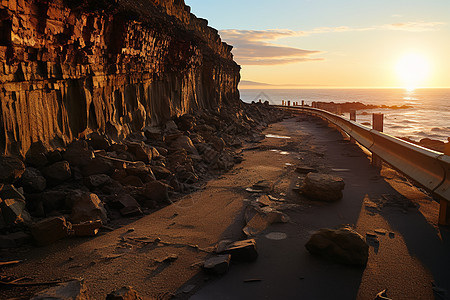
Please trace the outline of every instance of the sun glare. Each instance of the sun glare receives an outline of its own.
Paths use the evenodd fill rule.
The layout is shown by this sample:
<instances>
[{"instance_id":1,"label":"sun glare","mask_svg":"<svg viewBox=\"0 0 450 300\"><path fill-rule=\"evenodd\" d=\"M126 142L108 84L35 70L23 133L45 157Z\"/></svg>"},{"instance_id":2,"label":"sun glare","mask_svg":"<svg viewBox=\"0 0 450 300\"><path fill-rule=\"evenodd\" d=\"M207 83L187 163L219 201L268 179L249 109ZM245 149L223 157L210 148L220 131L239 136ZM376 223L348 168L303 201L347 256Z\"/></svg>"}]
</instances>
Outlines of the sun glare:
<instances>
[{"instance_id":1,"label":"sun glare","mask_svg":"<svg viewBox=\"0 0 450 300\"><path fill-rule=\"evenodd\" d=\"M409 90L413 90L423 84L428 76L429 71L430 67L428 61L424 56L417 54L411 54L406 55L401 58L397 64L397 72L398 76L402 82L404 87Z\"/></svg>"}]
</instances>

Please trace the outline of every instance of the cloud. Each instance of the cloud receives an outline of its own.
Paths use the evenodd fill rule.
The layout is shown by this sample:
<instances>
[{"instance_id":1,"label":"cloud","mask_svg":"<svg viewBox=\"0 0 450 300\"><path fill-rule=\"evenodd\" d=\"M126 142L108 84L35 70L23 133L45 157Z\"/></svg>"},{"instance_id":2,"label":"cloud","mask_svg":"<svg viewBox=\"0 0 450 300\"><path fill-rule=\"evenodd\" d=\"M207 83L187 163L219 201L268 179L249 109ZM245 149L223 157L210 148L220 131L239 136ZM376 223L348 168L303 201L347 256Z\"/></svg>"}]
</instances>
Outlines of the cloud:
<instances>
[{"instance_id":1,"label":"cloud","mask_svg":"<svg viewBox=\"0 0 450 300\"><path fill-rule=\"evenodd\" d=\"M446 23L442 22L431 22L418 21L414 22L402 22L384 25L377 27L381 29L394 30L400 30L414 32L419 32L432 31L436 30L440 27Z\"/></svg>"},{"instance_id":2,"label":"cloud","mask_svg":"<svg viewBox=\"0 0 450 300\"><path fill-rule=\"evenodd\" d=\"M234 46L233 53L237 62L243 65L277 65L301 62L323 60L319 58L312 58L309 56L322 53L319 51L306 50L287 46L277 45L271 42L281 38L306 35L302 31L282 30L266 30L262 31L248 30L232 30L221 30L220 34L223 40Z\"/></svg>"},{"instance_id":3,"label":"cloud","mask_svg":"<svg viewBox=\"0 0 450 300\"><path fill-rule=\"evenodd\" d=\"M278 65L312 61L320 61L325 59L310 57L324 52L313 50L307 50L275 44L274 41L283 38L306 36L310 36L315 34L370 31L381 30L393 30L398 31L421 32L432 31L437 30L447 23L439 22L411 21L413 22L403 22L365 27L350 27L346 26L330 27L320 27L307 31L296 31L285 29L261 30L239 30L233 29L225 30L221 30L220 34L223 40L234 46L233 53L237 62L242 65Z\"/></svg>"}]
</instances>

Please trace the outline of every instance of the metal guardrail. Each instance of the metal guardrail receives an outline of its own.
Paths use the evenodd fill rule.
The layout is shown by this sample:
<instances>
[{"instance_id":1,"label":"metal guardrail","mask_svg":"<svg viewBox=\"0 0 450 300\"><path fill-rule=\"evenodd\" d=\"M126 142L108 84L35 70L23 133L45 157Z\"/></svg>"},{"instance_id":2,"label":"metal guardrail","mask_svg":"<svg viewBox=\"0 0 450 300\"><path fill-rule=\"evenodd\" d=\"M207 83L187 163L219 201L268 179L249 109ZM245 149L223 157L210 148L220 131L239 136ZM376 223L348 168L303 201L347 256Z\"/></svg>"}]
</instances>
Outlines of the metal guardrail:
<instances>
[{"instance_id":1,"label":"metal guardrail","mask_svg":"<svg viewBox=\"0 0 450 300\"><path fill-rule=\"evenodd\" d=\"M408 177L422 186L430 192L439 197L450 202L450 156L446 155L442 153L427 149L363 126L353 121L345 119L335 114L319 109L307 107L296 107L276 106L280 108L308 112L321 117L338 126L351 137L374 154Z\"/></svg>"}]
</instances>

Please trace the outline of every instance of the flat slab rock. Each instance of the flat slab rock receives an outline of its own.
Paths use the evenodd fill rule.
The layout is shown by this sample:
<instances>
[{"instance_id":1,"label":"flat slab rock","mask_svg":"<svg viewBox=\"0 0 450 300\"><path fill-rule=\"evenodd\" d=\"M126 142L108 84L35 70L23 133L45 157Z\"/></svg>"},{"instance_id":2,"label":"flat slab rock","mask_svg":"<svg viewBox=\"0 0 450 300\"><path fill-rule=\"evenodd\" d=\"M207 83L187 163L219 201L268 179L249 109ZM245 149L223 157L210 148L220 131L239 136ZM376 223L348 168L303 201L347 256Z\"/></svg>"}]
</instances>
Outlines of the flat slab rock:
<instances>
[{"instance_id":1,"label":"flat slab rock","mask_svg":"<svg viewBox=\"0 0 450 300\"><path fill-rule=\"evenodd\" d=\"M223 255L214 256L212 257L207 259L203 264L203 269L208 272L211 273L220 275L226 273L228 270L231 258L231 254L225 254Z\"/></svg>"},{"instance_id":2,"label":"flat slab rock","mask_svg":"<svg viewBox=\"0 0 450 300\"><path fill-rule=\"evenodd\" d=\"M69 282L60 284L54 287L52 287L37 294L31 300L47 300L51 299L58 300L72 299L83 300L90 300L94 298L89 297L86 285L84 283L82 280L74 280Z\"/></svg>"},{"instance_id":3,"label":"flat slab rock","mask_svg":"<svg viewBox=\"0 0 450 300\"><path fill-rule=\"evenodd\" d=\"M360 234L348 227L344 227L336 230L328 229L321 229L312 235L310 239L305 246L307 250L311 253L339 263L353 265L365 265L368 259L369 247Z\"/></svg>"},{"instance_id":4,"label":"flat slab rock","mask_svg":"<svg viewBox=\"0 0 450 300\"><path fill-rule=\"evenodd\" d=\"M343 197L342 191L345 186L344 180L340 177L332 175L327 174L313 173L308 173L304 180L303 185L301 188L302 193L309 198L316 200L330 202L334 202L339 200Z\"/></svg>"},{"instance_id":5,"label":"flat slab rock","mask_svg":"<svg viewBox=\"0 0 450 300\"><path fill-rule=\"evenodd\" d=\"M256 241L253 239L247 239L249 240L245 240L234 242L228 245L223 252L223 254L230 254L233 261L253 261L257 259L258 255L258 253L256 247Z\"/></svg>"}]
</instances>

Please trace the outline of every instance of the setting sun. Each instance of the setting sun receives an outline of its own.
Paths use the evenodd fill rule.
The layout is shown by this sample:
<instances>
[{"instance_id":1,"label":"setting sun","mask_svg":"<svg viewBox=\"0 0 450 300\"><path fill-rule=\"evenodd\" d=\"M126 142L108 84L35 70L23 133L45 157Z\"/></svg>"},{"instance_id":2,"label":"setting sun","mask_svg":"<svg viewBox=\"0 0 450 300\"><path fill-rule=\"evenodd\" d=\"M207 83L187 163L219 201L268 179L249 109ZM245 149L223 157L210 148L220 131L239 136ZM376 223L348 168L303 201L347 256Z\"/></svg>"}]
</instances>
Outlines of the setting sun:
<instances>
[{"instance_id":1,"label":"setting sun","mask_svg":"<svg viewBox=\"0 0 450 300\"><path fill-rule=\"evenodd\" d=\"M400 59L396 66L397 74L402 82L404 87L410 90L414 89L424 83L428 76L430 67L429 63L425 57L418 54L412 53L404 56Z\"/></svg>"}]
</instances>

